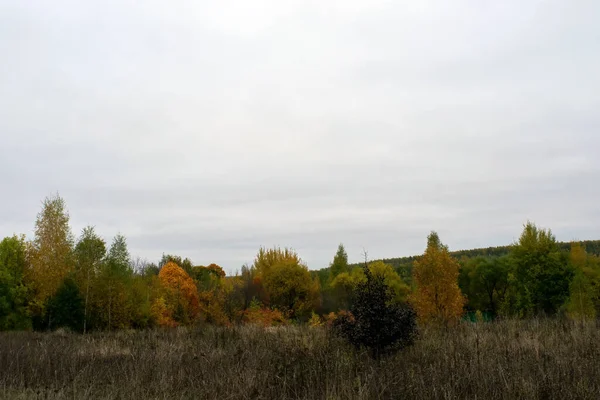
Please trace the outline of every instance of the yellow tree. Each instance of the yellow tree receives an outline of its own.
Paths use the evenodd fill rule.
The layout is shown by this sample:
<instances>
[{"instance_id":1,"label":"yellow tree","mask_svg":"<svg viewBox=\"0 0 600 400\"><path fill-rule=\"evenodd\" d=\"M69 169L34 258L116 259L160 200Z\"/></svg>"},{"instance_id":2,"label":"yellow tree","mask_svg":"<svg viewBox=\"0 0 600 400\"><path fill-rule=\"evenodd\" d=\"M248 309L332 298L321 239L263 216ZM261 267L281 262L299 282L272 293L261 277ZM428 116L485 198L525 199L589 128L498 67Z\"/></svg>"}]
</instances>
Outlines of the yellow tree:
<instances>
[{"instance_id":1,"label":"yellow tree","mask_svg":"<svg viewBox=\"0 0 600 400\"><path fill-rule=\"evenodd\" d=\"M320 289L318 280L313 280L307 267L294 250L277 248L271 249L260 248L253 265L257 275L264 288L265 294L262 299L265 305L277 308L291 317L305 317L320 304Z\"/></svg>"},{"instance_id":2,"label":"yellow tree","mask_svg":"<svg viewBox=\"0 0 600 400\"><path fill-rule=\"evenodd\" d=\"M459 267L458 261L451 256L447 247L441 243L439 236L436 232L432 232L428 237L427 249L421 258L413 264L413 277L416 288L410 299L417 313L419 321L423 324L438 324L446 326L457 322L462 315L465 300L458 285Z\"/></svg>"},{"instance_id":3,"label":"yellow tree","mask_svg":"<svg viewBox=\"0 0 600 400\"><path fill-rule=\"evenodd\" d=\"M44 313L45 304L49 297L53 296L61 285L65 277L74 267L73 247L74 239L69 226L69 217L65 202L58 194L51 198L47 197L43 202L42 210L37 216L35 228L35 237L29 248L30 264L26 276L34 291L34 296L30 304L31 313L37 317L41 317Z\"/></svg>"},{"instance_id":4,"label":"yellow tree","mask_svg":"<svg viewBox=\"0 0 600 400\"><path fill-rule=\"evenodd\" d=\"M566 303L566 310L569 317L578 320L583 320L587 319L592 320L596 317L595 300L599 295L595 289L600 281L600 272L594 263L591 262L585 249L579 242L572 242L571 247L569 261L575 272L574 277L570 284L570 293L569 298Z\"/></svg>"}]
</instances>

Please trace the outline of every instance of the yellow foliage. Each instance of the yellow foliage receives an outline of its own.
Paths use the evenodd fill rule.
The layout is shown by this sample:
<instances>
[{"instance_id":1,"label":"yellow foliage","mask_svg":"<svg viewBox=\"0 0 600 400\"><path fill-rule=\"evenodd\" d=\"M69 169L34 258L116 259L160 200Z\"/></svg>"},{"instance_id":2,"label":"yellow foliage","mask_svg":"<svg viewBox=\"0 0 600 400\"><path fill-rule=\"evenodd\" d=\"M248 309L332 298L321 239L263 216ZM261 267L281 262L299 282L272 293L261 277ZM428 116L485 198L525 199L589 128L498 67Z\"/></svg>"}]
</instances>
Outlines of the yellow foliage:
<instances>
[{"instance_id":1,"label":"yellow foliage","mask_svg":"<svg viewBox=\"0 0 600 400\"><path fill-rule=\"evenodd\" d=\"M56 197L44 199L43 207L36 220L35 237L32 243L28 244L28 257L30 264L26 272L26 277L33 287L35 295L32 303L34 309L36 305L41 307L49 297L54 295L69 272L74 269L73 246L73 240L69 225L69 217L64 200L57 195Z\"/></svg>"},{"instance_id":2,"label":"yellow foliage","mask_svg":"<svg viewBox=\"0 0 600 400\"><path fill-rule=\"evenodd\" d=\"M369 264L369 270L375 276L380 276L384 278L384 281L392 291L394 295L394 302L401 303L405 302L410 292L410 288L393 269L391 265L387 264L382 261L376 261ZM339 297L340 302L344 305L352 292L359 283L367 281L363 268L355 268L349 273L344 272L336 276L331 285L337 297Z\"/></svg>"},{"instance_id":3,"label":"yellow foliage","mask_svg":"<svg viewBox=\"0 0 600 400\"><path fill-rule=\"evenodd\" d=\"M318 327L323 325L323 321L319 315L313 312L310 319L309 318L308 325L311 327Z\"/></svg>"},{"instance_id":4,"label":"yellow foliage","mask_svg":"<svg viewBox=\"0 0 600 400\"><path fill-rule=\"evenodd\" d=\"M255 286L264 290L261 294L261 301L265 304L279 309L293 317L300 317L306 315L320 304L320 289L318 280L313 280L307 267L293 250L286 249L282 250L278 248L268 249L260 248L253 265L257 275L254 279Z\"/></svg>"},{"instance_id":5,"label":"yellow foliage","mask_svg":"<svg viewBox=\"0 0 600 400\"><path fill-rule=\"evenodd\" d=\"M447 247L442 245L436 233L432 233L428 239L428 246L423 256L413 264L413 278L417 288L410 298L410 300L416 311L420 324L441 324L447 326L458 322L463 313L463 307L466 301L458 286L459 262L450 255Z\"/></svg>"},{"instance_id":6,"label":"yellow foliage","mask_svg":"<svg viewBox=\"0 0 600 400\"><path fill-rule=\"evenodd\" d=\"M174 327L178 325L173 319L171 311L169 310L163 297L158 297L153 303L151 307L151 317L155 320L157 325L165 327Z\"/></svg>"}]
</instances>

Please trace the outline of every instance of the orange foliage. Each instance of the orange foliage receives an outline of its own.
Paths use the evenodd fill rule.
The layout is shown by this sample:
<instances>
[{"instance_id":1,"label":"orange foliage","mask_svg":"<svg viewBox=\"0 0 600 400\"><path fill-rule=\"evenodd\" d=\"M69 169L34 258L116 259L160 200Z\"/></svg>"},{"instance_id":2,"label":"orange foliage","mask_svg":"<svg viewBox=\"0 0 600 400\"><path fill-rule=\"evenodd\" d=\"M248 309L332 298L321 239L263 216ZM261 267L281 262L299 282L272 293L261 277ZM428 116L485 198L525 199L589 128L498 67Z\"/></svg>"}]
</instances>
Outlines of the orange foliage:
<instances>
[{"instance_id":1,"label":"orange foliage","mask_svg":"<svg viewBox=\"0 0 600 400\"><path fill-rule=\"evenodd\" d=\"M180 267L175 262L169 262L161 268L159 275L159 280L164 292L164 301L172 319L180 323L191 323L197 318L200 311L199 299L197 289L192 278Z\"/></svg>"},{"instance_id":2,"label":"orange foliage","mask_svg":"<svg viewBox=\"0 0 600 400\"><path fill-rule=\"evenodd\" d=\"M334 324L333 323L337 317L336 313L334 312L330 312L330 313L325 316L324 315L325 324L326 326L330 327ZM340 311L340 313L343 313L347 311L345 311Z\"/></svg>"},{"instance_id":3,"label":"orange foliage","mask_svg":"<svg viewBox=\"0 0 600 400\"><path fill-rule=\"evenodd\" d=\"M288 322L282 312L276 309L262 308L256 307L252 307L243 312L243 317L242 319L244 323L258 325L266 327L280 325L284 325Z\"/></svg>"},{"instance_id":4,"label":"orange foliage","mask_svg":"<svg viewBox=\"0 0 600 400\"><path fill-rule=\"evenodd\" d=\"M205 268L209 271L213 273L215 275L220 278L224 278L226 275L223 269L219 265L212 263L206 267Z\"/></svg>"}]
</instances>

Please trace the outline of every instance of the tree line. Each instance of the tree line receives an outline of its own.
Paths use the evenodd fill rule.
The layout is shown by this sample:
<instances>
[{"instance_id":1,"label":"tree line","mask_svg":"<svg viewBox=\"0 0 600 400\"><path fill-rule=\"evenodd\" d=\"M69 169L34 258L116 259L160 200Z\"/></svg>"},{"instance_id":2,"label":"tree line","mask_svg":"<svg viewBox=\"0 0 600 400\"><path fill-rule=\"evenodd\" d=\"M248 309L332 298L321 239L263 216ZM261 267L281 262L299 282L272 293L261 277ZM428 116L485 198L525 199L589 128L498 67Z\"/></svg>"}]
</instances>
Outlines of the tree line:
<instances>
[{"instance_id":1,"label":"tree line","mask_svg":"<svg viewBox=\"0 0 600 400\"><path fill-rule=\"evenodd\" d=\"M340 244L329 268L311 272L295 251L287 248L260 248L251 264L244 265L238 273L228 277L217 264L196 265L188 258L166 254L155 264L131 257L125 236L118 234L107 244L92 226L85 227L76 238L72 233L69 224L70 219L64 199L57 195L45 199L36 220L34 238L28 241L24 235L9 236L0 241L0 330L47 330L62 327L81 332L162 326L169 327L206 323L218 325L249 324L273 325L293 323L332 324L337 320L354 318L347 310L360 310L365 300L360 290L372 276L385 287L385 302L409 307L415 311L419 324L453 324L462 318L492 319L499 317L525 318L537 315L561 315L578 319L595 318L600 308L600 263L598 242L558 243L551 231L527 222L518 241L511 246L451 253L434 231L429 235L425 252L421 256L394 260L365 261L365 265L350 265L344 246Z\"/></svg>"}]
</instances>

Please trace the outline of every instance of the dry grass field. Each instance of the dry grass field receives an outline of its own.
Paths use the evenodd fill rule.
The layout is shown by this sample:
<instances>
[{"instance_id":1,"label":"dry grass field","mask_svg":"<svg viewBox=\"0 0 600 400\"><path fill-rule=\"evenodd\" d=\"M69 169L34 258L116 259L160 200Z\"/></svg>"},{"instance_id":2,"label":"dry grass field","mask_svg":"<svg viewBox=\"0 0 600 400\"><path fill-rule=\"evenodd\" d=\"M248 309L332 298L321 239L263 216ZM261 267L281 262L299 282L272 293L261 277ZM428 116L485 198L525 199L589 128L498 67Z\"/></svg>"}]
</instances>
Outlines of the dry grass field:
<instances>
[{"instance_id":1,"label":"dry grass field","mask_svg":"<svg viewBox=\"0 0 600 400\"><path fill-rule=\"evenodd\" d=\"M491 323L465 323L449 331L422 331L415 345L387 358L374 361L365 353L351 348L321 328L291 327L268 329L253 327L226 328L204 327L184 329L98 333L83 336L64 332L38 333L9 332L0 334L0 399L361 399L600 399L600 330L596 323L579 324L556 320L508 321Z\"/></svg>"}]
</instances>

